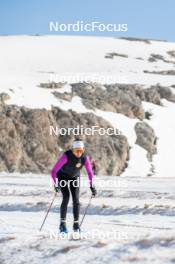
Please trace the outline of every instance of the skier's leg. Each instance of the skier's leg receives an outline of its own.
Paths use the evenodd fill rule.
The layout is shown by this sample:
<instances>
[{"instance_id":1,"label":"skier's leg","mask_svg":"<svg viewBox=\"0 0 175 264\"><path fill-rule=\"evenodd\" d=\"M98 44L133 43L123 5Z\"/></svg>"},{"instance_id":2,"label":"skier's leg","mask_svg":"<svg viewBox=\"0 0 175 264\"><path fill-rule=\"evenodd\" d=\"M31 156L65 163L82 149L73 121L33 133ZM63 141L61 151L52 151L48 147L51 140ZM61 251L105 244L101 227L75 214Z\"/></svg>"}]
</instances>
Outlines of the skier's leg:
<instances>
[{"instance_id":1,"label":"skier's leg","mask_svg":"<svg viewBox=\"0 0 175 264\"><path fill-rule=\"evenodd\" d=\"M60 209L60 214L61 222L65 222L66 221L67 209L68 204L70 196L69 187L68 189L68 185L67 181L65 186L65 183L64 185L60 184L61 181L59 182L60 186L60 188L62 195L62 201Z\"/></svg>"},{"instance_id":2,"label":"skier's leg","mask_svg":"<svg viewBox=\"0 0 175 264\"><path fill-rule=\"evenodd\" d=\"M77 179L70 182L70 190L72 195L73 205L73 210L74 222L73 229L78 231L80 230L79 225L79 214L80 210L79 195L79 189L80 191L79 184L79 180Z\"/></svg>"},{"instance_id":3,"label":"skier's leg","mask_svg":"<svg viewBox=\"0 0 175 264\"><path fill-rule=\"evenodd\" d=\"M70 181L70 190L72 195L73 205L73 211L74 221L78 221L79 219L79 212L80 208L79 197L79 183L77 178L76 180L74 180Z\"/></svg>"}]
</instances>

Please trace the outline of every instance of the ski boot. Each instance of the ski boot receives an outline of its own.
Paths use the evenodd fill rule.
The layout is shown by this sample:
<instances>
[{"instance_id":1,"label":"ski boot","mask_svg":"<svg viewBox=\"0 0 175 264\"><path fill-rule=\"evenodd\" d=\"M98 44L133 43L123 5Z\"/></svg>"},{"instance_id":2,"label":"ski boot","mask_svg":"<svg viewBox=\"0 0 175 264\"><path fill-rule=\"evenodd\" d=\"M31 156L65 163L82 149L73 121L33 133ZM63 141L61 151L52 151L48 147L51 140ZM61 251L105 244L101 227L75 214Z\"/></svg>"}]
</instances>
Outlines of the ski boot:
<instances>
[{"instance_id":1,"label":"ski boot","mask_svg":"<svg viewBox=\"0 0 175 264\"><path fill-rule=\"evenodd\" d=\"M74 221L73 227L73 231L76 232L80 232L81 230L79 224L79 222L78 221Z\"/></svg>"},{"instance_id":2,"label":"ski boot","mask_svg":"<svg viewBox=\"0 0 175 264\"><path fill-rule=\"evenodd\" d=\"M66 221L65 220L61 220L60 226L59 227L60 233L65 234L69 233L68 232L68 230L66 226Z\"/></svg>"}]
</instances>

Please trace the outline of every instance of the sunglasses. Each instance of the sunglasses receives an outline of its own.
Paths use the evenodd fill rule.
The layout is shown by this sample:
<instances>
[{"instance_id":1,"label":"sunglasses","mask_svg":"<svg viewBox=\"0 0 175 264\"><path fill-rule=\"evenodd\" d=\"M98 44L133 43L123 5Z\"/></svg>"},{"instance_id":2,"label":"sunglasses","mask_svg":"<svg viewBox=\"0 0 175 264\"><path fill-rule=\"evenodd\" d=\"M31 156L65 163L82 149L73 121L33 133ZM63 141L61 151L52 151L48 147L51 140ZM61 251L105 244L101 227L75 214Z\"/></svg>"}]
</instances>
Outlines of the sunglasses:
<instances>
[{"instance_id":1,"label":"sunglasses","mask_svg":"<svg viewBox=\"0 0 175 264\"><path fill-rule=\"evenodd\" d=\"M84 151L85 150L81 149L76 148L78 149L74 148L73 151L73 152L78 153L83 153Z\"/></svg>"}]
</instances>

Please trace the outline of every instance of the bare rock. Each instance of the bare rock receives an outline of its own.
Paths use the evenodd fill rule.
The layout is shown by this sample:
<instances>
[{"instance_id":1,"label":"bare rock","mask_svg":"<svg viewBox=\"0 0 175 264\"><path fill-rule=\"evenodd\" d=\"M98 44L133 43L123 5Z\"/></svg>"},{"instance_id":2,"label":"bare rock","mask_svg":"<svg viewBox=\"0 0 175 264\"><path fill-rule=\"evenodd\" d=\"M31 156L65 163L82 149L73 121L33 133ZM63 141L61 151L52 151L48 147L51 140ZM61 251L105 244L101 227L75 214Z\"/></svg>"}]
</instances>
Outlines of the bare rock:
<instances>
[{"instance_id":1,"label":"bare rock","mask_svg":"<svg viewBox=\"0 0 175 264\"><path fill-rule=\"evenodd\" d=\"M167 51L167 54L173 58L175 58L175 50L170 50L172 51Z\"/></svg>"},{"instance_id":2,"label":"bare rock","mask_svg":"<svg viewBox=\"0 0 175 264\"><path fill-rule=\"evenodd\" d=\"M110 111L114 112L121 113L131 118L136 118L143 119L144 117L144 110L142 106L141 100L139 98L133 91L131 87L122 85L115 84L113 85L104 85L104 88L96 84L95 84L77 83L79 84L74 84L72 85L73 95L77 95L81 97L85 106L90 109L100 109L106 111Z\"/></svg>"},{"instance_id":3,"label":"bare rock","mask_svg":"<svg viewBox=\"0 0 175 264\"><path fill-rule=\"evenodd\" d=\"M115 52L110 52L112 53L107 53L105 56L105 58L110 59L114 59L115 57L119 57L128 58L128 55L124 54L117 53Z\"/></svg>"},{"instance_id":4,"label":"bare rock","mask_svg":"<svg viewBox=\"0 0 175 264\"><path fill-rule=\"evenodd\" d=\"M67 83L64 82L51 82L47 83L40 83L39 87L44 88L50 89L61 88Z\"/></svg>"},{"instance_id":5,"label":"bare rock","mask_svg":"<svg viewBox=\"0 0 175 264\"><path fill-rule=\"evenodd\" d=\"M105 128L112 126L102 118L96 116L91 113L79 114L73 111L64 111L54 106L51 111L44 109L30 109L23 107L8 105L3 105L2 112L0 118L0 171L8 171L12 172L16 171L20 172L49 173L52 167L61 153L70 147L74 136L73 134L64 136L60 135L52 135L50 132L50 126L62 128L78 127L76 125L81 125L85 127L97 126ZM129 147L126 137L122 135L117 136L99 135L97 134L93 136L83 136L87 146L86 148L87 153L97 160L100 173L107 174L120 175L123 170L127 166Z\"/></svg>"},{"instance_id":6,"label":"bare rock","mask_svg":"<svg viewBox=\"0 0 175 264\"><path fill-rule=\"evenodd\" d=\"M161 97L157 89L157 87L150 87L152 88L148 88L144 89L140 88L135 89L136 93L137 96L143 101L145 101L153 103L158 105L162 105L161 101Z\"/></svg>"},{"instance_id":7,"label":"bare rock","mask_svg":"<svg viewBox=\"0 0 175 264\"><path fill-rule=\"evenodd\" d=\"M175 61L165 59L163 55L157 54L151 54L148 60L150 62L155 62L162 61L166 63L173 63L174 65Z\"/></svg>"},{"instance_id":8,"label":"bare rock","mask_svg":"<svg viewBox=\"0 0 175 264\"><path fill-rule=\"evenodd\" d=\"M137 41L142 42L146 44L151 44L151 41L148 39L141 38L129 37L120 37L120 39L122 39L130 41L135 41L133 42Z\"/></svg>"},{"instance_id":9,"label":"bare rock","mask_svg":"<svg viewBox=\"0 0 175 264\"><path fill-rule=\"evenodd\" d=\"M157 84L157 85L149 87L151 88L143 89L139 88L135 88L136 95L143 101L145 101L153 103L159 105L163 105L161 101L161 99L167 99L168 101L175 102L175 96L169 87L164 87Z\"/></svg>"},{"instance_id":10,"label":"bare rock","mask_svg":"<svg viewBox=\"0 0 175 264\"><path fill-rule=\"evenodd\" d=\"M175 70L171 70L157 71L151 71L145 70L142 72L152 74L169 75L175 75Z\"/></svg>"},{"instance_id":11,"label":"bare rock","mask_svg":"<svg viewBox=\"0 0 175 264\"><path fill-rule=\"evenodd\" d=\"M10 96L6 93L2 92L4 93L0 93L0 104L3 103L5 103L5 101L10 99Z\"/></svg>"},{"instance_id":12,"label":"bare rock","mask_svg":"<svg viewBox=\"0 0 175 264\"><path fill-rule=\"evenodd\" d=\"M135 126L136 136L137 134L136 144L137 144L142 147L146 150L147 150L148 154L150 154L150 156L157 153L157 149L156 145L157 141L157 138L153 129L145 122L137 122Z\"/></svg>"},{"instance_id":13,"label":"bare rock","mask_svg":"<svg viewBox=\"0 0 175 264\"><path fill-rule=\"evenodd\" d=\"M169 87L165 87L159 86L157 88L158 93L159 93L161 98L167 99L168 101L175 102L175 95L171 90Z\"/></svg>"}]
</instances>

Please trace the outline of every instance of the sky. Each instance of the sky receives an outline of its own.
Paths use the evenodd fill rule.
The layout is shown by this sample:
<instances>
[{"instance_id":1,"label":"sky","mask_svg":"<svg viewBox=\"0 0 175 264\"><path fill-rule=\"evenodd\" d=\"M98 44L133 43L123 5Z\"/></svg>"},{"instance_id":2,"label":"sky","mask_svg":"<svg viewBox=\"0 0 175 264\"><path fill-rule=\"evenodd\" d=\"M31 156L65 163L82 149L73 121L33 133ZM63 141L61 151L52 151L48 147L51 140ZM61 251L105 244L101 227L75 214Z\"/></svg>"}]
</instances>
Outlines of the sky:
<instances>
[{"instance_id":1,"label":"sky","mask_svg":"<svg viewBox=\"0 0 175 264\"><path fill-rule=\"evenodd\" d=\"M37 34L47 34L82 35L94 35L105 36L128 37L135 37L166 40L175 42L175 14L175 0L118 0L73 0L75 1L67 0L19 0L0 0L0 35ZM110 23L121 24L127 24L128 28L128 32L98 32L49 32L49 22L52 21L62 23L75 23L82 20L85 24L94 21L106 24Z\"/></svg>"}]
</instances>

